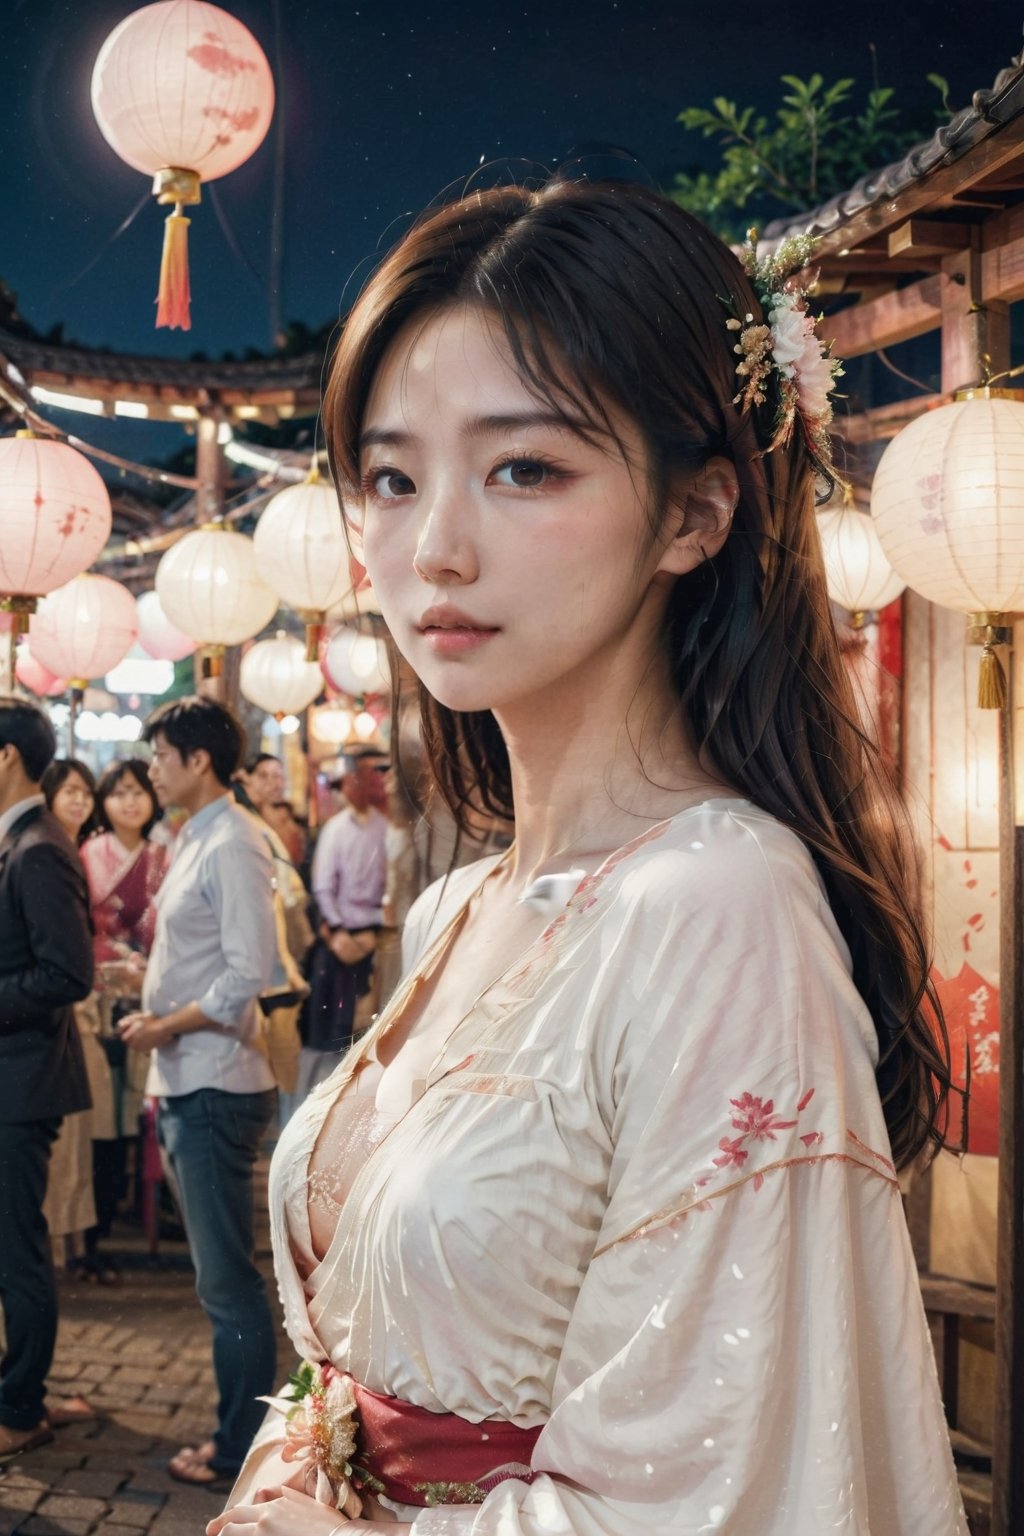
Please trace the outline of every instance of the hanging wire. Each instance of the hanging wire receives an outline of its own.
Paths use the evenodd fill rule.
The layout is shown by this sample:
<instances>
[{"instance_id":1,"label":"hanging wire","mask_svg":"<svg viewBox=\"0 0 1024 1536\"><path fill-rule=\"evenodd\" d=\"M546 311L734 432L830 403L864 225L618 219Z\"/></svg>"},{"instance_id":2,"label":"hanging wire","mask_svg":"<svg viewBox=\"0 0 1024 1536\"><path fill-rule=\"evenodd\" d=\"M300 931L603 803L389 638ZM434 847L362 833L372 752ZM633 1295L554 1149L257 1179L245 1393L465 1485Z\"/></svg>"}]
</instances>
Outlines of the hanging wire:
<instances>
[{"instance_id":1,"label":"hanging wire","mask_svg":"<svg viewBox=\"0 0 1024 1536\"><path fill-rule=\"evenodd\" d=\"M224 210L215 183L208 183L206 189L209 193L210 201L226 241L232 253L247 269L263 292L267 292L268 286L266 280L240 246Z\"/></svg>"},{"instance_id":2,"label":"hanging wire","mask_svg":"<svg viewBox=\"0 0 1024 1536\"><path fill-rule=\"evenodd\" d=\"M906 373L893 363L884 349L878 348L875 354L887 369L901 379L928 394L934 393L933 387Z\"/></svg>"},{"instance_id":3,"label":"hanging wire","mask_svg":"<svg viewBox=\"0 0 1024 1536\"><path fill-rule=\"evenodd\" d=\"M98 263L110 248L127 230L141 211L151 200L152 193L147 190L118 227L105 241L86 265L71 279L60 284L50 292L46 302L51 303L58 296L68 291L79 283Z\"/></svg>"},{"instance_id":4,"label":"hanging wire","mask_svg":"<svg viewBox=\"0 0 1024 1536\"><path fill-rule=\"evenodd\" d=\"M198 478L179 475L135 462L101 449L74 434L62 430L40 414L11 382L9 376L0 383L0 398L34 430L41 436L65 442L88 456L149 481L172 485L191 490L198 489ZM7 368L7 361L0 353L0 364Z\"/></svg>"}]
</instances>

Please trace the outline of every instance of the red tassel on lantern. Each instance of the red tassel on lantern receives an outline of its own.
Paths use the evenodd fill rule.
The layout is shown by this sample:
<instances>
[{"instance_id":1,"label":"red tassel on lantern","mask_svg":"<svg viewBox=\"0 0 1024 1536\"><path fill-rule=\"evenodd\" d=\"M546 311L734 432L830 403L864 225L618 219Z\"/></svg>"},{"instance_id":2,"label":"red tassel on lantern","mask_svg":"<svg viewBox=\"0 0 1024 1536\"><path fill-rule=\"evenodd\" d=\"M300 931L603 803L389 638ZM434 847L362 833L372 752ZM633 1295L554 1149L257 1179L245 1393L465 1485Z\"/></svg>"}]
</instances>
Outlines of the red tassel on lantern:
<instances>
[{"instance_id":1,"label":"red tassel on lantern","mask_svg":"<svg viewBox=\"0 0 1024 1536\"><path fill-rule=\"evenodd\" d=\"M188 230L191 220L181 213L181 205L177 204L174 211L166 220L157 303L158 307L156 327L179 328L186 331L191 329L190 310L190 291L188 257Z\"/></svg>"}]
</instances>

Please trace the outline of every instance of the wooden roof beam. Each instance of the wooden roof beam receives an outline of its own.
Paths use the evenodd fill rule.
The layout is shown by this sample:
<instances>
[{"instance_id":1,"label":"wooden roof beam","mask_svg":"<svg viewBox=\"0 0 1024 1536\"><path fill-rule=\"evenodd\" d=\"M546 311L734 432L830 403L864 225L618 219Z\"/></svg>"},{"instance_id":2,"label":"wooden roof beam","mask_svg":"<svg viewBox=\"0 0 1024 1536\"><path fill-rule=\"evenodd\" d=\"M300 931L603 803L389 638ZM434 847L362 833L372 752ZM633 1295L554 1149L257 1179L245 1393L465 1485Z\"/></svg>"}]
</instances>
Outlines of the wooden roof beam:
<instances>
[{"instance_id":1,"label":"wooden roof beam","mask_svg":"<svg viewBox=\"0 0 1024 1536\"><path fill-rule=\"evenodd\" d=\"M940 258L969 247L971 243L971 231L969 226L957 223L948 223L929 219L911 218L890 231L888 237L888 253L892 257L912 256L918 258Z\"/></svg>"},{"instance_id":2,"label":"wooden roof beam","mask_svg":"<svg viewBox=\"0 0 1024 1536\"><path fill-rule=\"evenodd\" d=\"M832 341L835 356L846 358L862 355L927 333L941 325L942 311L939 275L935 275L916 283L827 317L820 325L821 336Z\"/></svg>"}]
</instances>

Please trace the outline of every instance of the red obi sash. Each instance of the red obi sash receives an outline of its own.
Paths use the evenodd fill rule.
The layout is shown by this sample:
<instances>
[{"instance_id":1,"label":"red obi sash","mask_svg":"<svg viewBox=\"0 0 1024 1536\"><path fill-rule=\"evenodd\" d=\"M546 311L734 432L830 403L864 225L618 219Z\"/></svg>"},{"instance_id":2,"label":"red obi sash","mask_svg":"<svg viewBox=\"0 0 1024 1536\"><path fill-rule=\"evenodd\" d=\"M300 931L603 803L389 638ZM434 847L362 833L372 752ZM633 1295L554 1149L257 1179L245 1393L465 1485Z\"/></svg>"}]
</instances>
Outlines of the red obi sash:
<instances>
[{"instance_id":1,"label":"red obi sash","mask_svg":"<svg viewBox=\"0 0 1024 1536\"><path fill-rule=\"evenodd\" d=\"M531 1456L541 1428L521 1428L507 1421L486 1420L475 1424L453 1413L436 1413L393 1397L379 1395L354 1382L359 1420L357 1447L353 1460L353 1482L358 1488L362 1474L369 1473L365 1486L375 1479L389 1500L413 1506L481 1503L491 1489L506 1479L532 1482Z\"/></svg>"}]
</instances>

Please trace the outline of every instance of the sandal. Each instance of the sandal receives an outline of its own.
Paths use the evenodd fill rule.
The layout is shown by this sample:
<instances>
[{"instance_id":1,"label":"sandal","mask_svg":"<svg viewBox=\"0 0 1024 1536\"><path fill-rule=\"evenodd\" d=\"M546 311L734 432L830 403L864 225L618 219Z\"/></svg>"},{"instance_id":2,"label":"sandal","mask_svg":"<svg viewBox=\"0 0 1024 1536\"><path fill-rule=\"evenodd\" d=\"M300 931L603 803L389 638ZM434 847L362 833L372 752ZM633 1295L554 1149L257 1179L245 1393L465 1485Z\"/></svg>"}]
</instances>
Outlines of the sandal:
<instances>
[{"instance_id":1,"label":"sandal","mask_svg":"<svg viewBox=\"0 0 1024 1536\"><path fill-rule=\"evenodd\" d=\"M237 1472L220 1471L209 1464L217 1453L216 1447L211 1440L197 1448L186 1446L176 1453L167 1464L167 1471L170 1476L181 1483L204 1487L216 1492L229 1491L235 1480Z\"/></svg>"},{"instance_id":2,"label":"sandal","mask_svg":"<svg viewBox=\"0 0 1024 1536\"><path fill-rule=\"evenodd\" d=\"M32 1430L22 1431L0 1424L0 1466L5 1464L22 1454L52 1442L54 1437L48 1421L43 1420Z\"/></svg>"}]
</instances>

